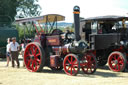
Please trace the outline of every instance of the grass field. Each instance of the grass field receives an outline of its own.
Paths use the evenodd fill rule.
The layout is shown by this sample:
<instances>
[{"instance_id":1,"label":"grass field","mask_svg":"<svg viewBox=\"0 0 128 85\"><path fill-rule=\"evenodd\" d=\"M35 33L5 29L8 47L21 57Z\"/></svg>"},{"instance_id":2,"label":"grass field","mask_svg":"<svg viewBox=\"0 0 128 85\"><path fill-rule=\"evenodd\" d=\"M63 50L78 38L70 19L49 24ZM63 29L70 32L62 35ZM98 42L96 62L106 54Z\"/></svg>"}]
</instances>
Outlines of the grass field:
<instances>
[{"instance_id":1,"label":"grass field","mask_svg":"<svg viewBox=\"0 0 128 85\"><path fill-rule=\"evenodd\" d=\"M18 69L16 68L12 68L11 66L7 67L5 67L6 63L6 61L0 60L0 85L128 85L128 71L126 72L114 72L110 71L107 65L101 68L98 68L96 72L92 75L83 74L82 70L77 76L69 76L65 74L63 70L61 71L56 72L51 71L48 67L45 67L43 71L39 73L33 73L29 72L24 68L21 66L22 67ZM22 59L20 59L20 62L22 66Z\"/></svg>"}]
</instances>

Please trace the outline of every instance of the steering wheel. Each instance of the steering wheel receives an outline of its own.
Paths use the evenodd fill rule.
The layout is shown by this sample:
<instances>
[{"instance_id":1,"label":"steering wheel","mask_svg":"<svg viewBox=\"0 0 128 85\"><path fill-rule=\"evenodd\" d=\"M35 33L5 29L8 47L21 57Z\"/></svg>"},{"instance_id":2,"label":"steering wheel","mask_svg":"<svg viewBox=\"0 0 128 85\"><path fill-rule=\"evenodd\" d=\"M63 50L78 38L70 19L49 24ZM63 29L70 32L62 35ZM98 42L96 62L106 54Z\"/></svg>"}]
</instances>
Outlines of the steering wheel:
<instances>
[{"instance_id":1,"label":"steering wheel","mask_svg":"<svg viewBox=\"0 0 128 85\"><path fill-rule=\"evenodd\" d=\"M60 29L54 29L51 34L54 35L59 35L63 33Z\"/></svg>"}]
</instances>

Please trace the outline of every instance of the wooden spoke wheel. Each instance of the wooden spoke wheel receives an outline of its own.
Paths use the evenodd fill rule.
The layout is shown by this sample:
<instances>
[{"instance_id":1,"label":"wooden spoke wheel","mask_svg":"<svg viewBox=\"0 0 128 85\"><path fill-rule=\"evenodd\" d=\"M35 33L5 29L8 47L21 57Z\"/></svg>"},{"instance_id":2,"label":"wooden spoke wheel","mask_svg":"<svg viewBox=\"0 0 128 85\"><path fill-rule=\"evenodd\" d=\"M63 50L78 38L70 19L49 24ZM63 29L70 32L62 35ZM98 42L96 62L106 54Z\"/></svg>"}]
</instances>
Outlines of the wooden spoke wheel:
<instances>
[{"instance_id":1,"label":"wooden spoke wheel","mask_svg":"<svg viewBox=\"0 0 128 85\"><path fill-rule=\"evenodd\" d=\"M109 55L108 59L108 63L109 67L112 71L119 72L121 72L125 70L126 62L126 58L124 54L120 52L116 51L114 52L113 52Z\"/></svg>"},{"instance_id":2,"label":"wooden spoke wheel","mask_svg":"<svg viewBox=\"0 0 128 85\"><path fill-rule=\"evenodd\" d=\"M64 70L67 75L69 75L73 76L77 75L78 71L79 73L80 68L80 64L77 56L73 54L68 54L64 59L63 64Z\"/></svg>"},{"instance_id":3,"label":"wooden spoke wheel","mask_svg":"<svg viewBox=\"0 0 128 85\"><path fill-rule=\"evenodd\" d=\"M31 72L37 72L41 71L44 65L45 60L44 51L40 45L41 44L39 44L35 42L31 42L33 43L29 43L26 47L26 48L24 52L24 62L27 69Z\"/></svg>"},{"instance_id":4,"label":"wooden spoke wheel","mask_svg":"<svg viewBox=\"0 0 128 85\"><path fill-rule=\"evenodd\" d=\"M86 53L83 57L80 64L81 67L83 72L86 74L92 74L96 71L97 67L97 62L96 58L93 54L89 53Z\"/></svg>"}]
</instances>

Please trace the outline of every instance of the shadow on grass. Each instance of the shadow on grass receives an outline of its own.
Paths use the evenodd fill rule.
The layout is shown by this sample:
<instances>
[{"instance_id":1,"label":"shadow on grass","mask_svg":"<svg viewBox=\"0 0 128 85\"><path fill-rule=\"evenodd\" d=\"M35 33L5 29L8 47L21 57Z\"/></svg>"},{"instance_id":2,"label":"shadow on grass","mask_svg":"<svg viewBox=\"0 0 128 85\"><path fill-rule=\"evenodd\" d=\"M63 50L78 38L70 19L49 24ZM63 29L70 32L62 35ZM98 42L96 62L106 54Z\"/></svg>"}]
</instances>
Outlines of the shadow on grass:
<instances>
[{"instance_id":1,"label":"shadow on grass","mask_svg":"<svg viewBox=\"0 0 128 85\"><path fill-rule=\"evenodd\" d=\"M119 72L115 72L109 71L111 72L105 72L97 71L93 74L84 74L83 71L80 70L77 76L75 77L87 77L92 78L101 77L105 78L114 77L124 77L117 74L123 73L121 72L117 73ZM51 74L49 73L54 74L63 74L67 75L64 71L64 70L59 71L55 71L48 69L44 69L40 72L38 73L47 73Z\"/></svg>"},{"instance_id":2,"label":"shadow on grass","mask_svg":"<svg viewBox=\"0 0 128 85\"><path fill-rule=\"evenodd\" d=\"M49 69L42 69L41 73L46 73L59 74L65 74L64 70L57 71Z\"/></svg>"},{"instance_id":3,"label":"shadow on grass","mask_svg":"<svg viewBox=\"0 0 128 85\"><path fill-rule=\"evenodd\" d=\"M109 70L110 70L108 66L106 65L104 66L98 66L98 69Z\"/></svg>"},{"instance_id":4,"label":"shadow on grass","mask_svg":"<svg viewBox=\"0 0 128 85\"><path fill-rule=\"evenodd\" d=\"M90 74L85 74L80 70L77 76L75 77L87 77L92 78L101 77L105 78L114 77L124 77L119 75L121 73L128 73L128 70L125 70L125 72L115 72L109 71L109 67L106 65L102 67L98 67L98 69L102 70L100 72L99 70L94 73L95 74L92 74L88 75ZM68 75L63 71L65 70L58 71L54 71L50 69L45 69L45 68L40 72L38 73L43 73L56 74L63 74ZM5 62L6 60L7 59L3 59L1 60L0 58L0 62ZM21 61L24 59L20 58L18 59ZM106 69L107 71L108 72L105 71ZM1 84L1 83L0 82L0 84Z\"/></svg>"}]
</instances>

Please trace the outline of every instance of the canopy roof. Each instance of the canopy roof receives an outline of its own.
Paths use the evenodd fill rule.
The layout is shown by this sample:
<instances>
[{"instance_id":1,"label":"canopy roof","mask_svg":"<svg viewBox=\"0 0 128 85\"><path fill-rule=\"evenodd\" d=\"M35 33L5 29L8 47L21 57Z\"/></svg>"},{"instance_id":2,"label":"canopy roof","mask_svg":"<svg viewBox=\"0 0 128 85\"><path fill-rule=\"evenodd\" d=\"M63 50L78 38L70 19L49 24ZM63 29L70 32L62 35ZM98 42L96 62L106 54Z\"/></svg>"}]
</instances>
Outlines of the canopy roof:
<instances>
[{"instance_id":1,"label":"canopy roof","mask_svg":"<svg viewBox=\"0 0 128 85\"><path fill-rule=\"evenodd\" d=\"M55 14L47 14L49 15L45 15L44 14L43 19L37 21L41 23L49 22L60 21L64 21L65 19L65 17L61 15Z\"/></svg>"},{"instance_id":2,"label":"canopy roof","mask_svg":"<svg viewBox=\"0 0 128 85\"><path fill-rule=\"evenodd\" d=\"M94 17L86 18L80 21L104 21L108 20L117 21L124 19L127 19L128 21L128 17L124 16L120 16L112 15L109 15L105 16L100 16Z\"/></svg>"},{"instance_id":3,"label":"canopy roof","mask_svg":"<svg viewBox=\"0 0 128 85\"><path fill-rule=\"evenodd\" d=\"M57 14L49 14L47 15L37 17L27 18L25 18L17 19L16 22L20 23L34 21L38 21L40 23L53 22L57 21L61 21L65 20L65 17L61 15Z\"/></svg>"}]
</instances>

